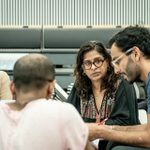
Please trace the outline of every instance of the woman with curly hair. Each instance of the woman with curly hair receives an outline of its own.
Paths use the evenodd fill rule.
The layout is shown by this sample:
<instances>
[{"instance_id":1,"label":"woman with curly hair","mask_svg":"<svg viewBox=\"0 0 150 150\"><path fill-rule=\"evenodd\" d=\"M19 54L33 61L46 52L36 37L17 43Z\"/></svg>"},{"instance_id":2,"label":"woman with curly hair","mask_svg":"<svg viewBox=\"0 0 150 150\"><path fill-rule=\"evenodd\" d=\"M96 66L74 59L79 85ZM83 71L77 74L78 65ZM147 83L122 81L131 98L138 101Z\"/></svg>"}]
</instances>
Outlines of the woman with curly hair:
<instances>
[{"instance_id":1,"label":"woman with curly hair","mask_svg":"<svg viewBox=\"0 0 150 150\"><path fill-rule=\"evenodd\" d=\"M77 55L76 62L76 66L74 72L76 78L75 83L71 92L68 98L68 102L73 104L81 115L84 121L88 123L93 122L100 124L123 125L128 125L139 124L138 115L138 111L136 97L134 89L132 85L129 85L127 81L123 79L120 75L115 73L110 54L105 48L102 43L94 41L90 41L81 45L80 49ZM99 145L100 149L106 149L107 142L102 141ZM92 139L95 135L92 133L90 133L88 138Z\"/></svg>"}]
</instances>

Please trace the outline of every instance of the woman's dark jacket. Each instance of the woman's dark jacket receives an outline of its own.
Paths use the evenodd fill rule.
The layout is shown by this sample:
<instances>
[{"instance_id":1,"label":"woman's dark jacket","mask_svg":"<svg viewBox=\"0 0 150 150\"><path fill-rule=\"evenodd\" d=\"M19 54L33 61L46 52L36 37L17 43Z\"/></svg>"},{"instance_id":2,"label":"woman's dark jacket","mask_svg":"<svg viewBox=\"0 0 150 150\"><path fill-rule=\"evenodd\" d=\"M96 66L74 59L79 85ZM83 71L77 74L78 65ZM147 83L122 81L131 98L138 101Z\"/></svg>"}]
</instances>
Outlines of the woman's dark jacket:
<instances>
[{"instance_id":1,"label":"woman's dark jacket","mask_svg":"<svg viewBox=\"0 0 150 150\"><path fill-rule=\"evenodd\" d=\"M116 94L115 103L112 111L108 119L105 123L105 124L110 125L132 125L139 124L138 113L138 108L136 96L135 91L133 85L130 84L125 80L123 78L117 90ZM80 98L77 94L76 88L77 87L73 86L72 90L68 98L67 102L73 104L78 111L80 113L81 113L80 106ZM117 143L109 142L107 145L107 146L109 150L113 145ZM102 144L103 143L99 144L102 145Z\"/></svg>"}]
</instances>

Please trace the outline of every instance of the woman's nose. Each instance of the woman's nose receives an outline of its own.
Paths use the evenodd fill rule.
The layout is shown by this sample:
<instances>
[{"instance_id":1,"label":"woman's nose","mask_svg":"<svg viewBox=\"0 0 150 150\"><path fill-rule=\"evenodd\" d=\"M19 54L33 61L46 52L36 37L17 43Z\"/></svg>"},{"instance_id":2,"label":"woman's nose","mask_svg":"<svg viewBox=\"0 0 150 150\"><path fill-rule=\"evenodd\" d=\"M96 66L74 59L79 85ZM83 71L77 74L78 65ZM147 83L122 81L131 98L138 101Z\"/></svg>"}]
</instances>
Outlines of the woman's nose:
<instances>
[{"instance_id":1,"label":"woman's nose","mask_svg":"<svg viewBox=\"0 0 150 150\"><path fill-rule=\"evenodd\" d=\"M91 68L92 70L96 70L94 69L99 68L95 66L93 62L91 65L92 65Z\"/></svg>"}]
</instances>

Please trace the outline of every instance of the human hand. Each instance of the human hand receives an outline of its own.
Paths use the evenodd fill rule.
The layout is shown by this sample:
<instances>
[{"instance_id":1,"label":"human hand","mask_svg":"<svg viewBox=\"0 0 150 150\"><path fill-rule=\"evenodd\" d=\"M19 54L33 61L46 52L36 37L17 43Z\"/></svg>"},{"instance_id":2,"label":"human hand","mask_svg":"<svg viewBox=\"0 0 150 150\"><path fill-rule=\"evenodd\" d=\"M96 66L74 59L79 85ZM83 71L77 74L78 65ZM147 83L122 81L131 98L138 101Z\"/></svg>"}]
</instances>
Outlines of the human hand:
<instances>
[{"instance_id":1,"label":"human hand","mask_svg":"<svg viewBox=\"0 0 150 150\"><path fill-rule=\"evenodd\" d=\"M102 140L102 136L103 134L102 133L106 131L110 130L110 127L106 125L102 125L95 123L87 123L87 125L89 129L89 140L92 141L96 139L98 139Z\"/></svg>"}]
</instances>

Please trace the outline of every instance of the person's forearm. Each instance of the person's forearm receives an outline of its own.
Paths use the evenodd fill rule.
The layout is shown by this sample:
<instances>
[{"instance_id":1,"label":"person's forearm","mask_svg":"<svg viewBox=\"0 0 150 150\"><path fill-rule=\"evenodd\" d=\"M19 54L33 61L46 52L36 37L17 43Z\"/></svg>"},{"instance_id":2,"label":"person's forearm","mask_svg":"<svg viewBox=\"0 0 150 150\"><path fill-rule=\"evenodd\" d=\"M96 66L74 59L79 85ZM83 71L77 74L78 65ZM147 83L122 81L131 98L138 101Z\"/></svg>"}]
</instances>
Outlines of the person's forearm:
<instances>
[{"instance_id":1,"label":"person's forearm","mask_svg":"<svg viewBox=\"0 0 150 150\"><path fill-rule=\"evenodd\" d=\"M146 127L146 125L141 125L127 126L112 125L109 126L105 125L106 126L102 126L109 129L110 128L114 130L121 131L138 131L136 130L140 131L144 130ZM87 124L89 128L89 139L90 141L98 138L102 138L101 137L99 134L99 127L101 127L101 125L99 125L96 123L87 123Z\"/></svg>"},{"instance_id":2,"label":"person's forearm","mask_svg":"<svg viewBox=\"0 0 150 150\"><path fill-rule=\"evenodd\" d=\"M147 127L146 125L128 126L115 126L99 125L92 123L94 124L88 124L89 130L89 137L90 141L93 137L93 139L101 138L107 140L111 140L117 142L118 142L135 146L135 145L138 146L150 147L150 143L149 138L150 140L150 134L149 134L147 129L145 128Z\"/></svg>"},{"instance_id":3,"label":"person's forearm","mask_svg":"<svg viewBox=\"0 0 150 150\"><path fill-rule=\"evenodd\" d=\"M115 130L110 126L111 127L106 126L102 127L104 126L99 126L99 129L97 129L97 137L99 134L99 138L102 138L106 140L109 140L125 144L130 145L136 146L149 147L150 149L150 143L149 138L150 140L150 134L148 133L149 131L145 129L145 130L142 129L137 131L137 126L135 131L134 129L134 125L132 128L134 130L129 130L132 129L128 127L128 130L127 127L125 131L125 127L123 131L119 130ZM121 130L121 127L120 128ZM130 132L127 132L128 131Z\"/></svg>"},{"instance_id":4,"label":"person's forearm","mask_svg":"<svg viewBox=\"0 0 150 150\"><path fill-rule=\"evenodd\" d=\"M134 125L130 126L122 126L114 125L108 127L110 127L114 130L121 131L140 131L145 130L146 126L146 124L142 124L144 125L136 125L132 126Z\"/></svg>"},{"instance_id":5,"label":"person's forearm","mask_svg":"<svg viewBox=\"0 0 150 150\"><path fill-rule=\"evenodd\" d=\"M150 147L150 143L149 138L150 140L150 134L149 136L148 132L144 131L132 131L128 132L124 131L119 131L111 130L111 132L108 131L108 133L101 133L103 139L104 138L106 140L110 140L125 144L135 146L139 146L144 147L142 146L146 147Z\"/></svg>"}]
</instances>

